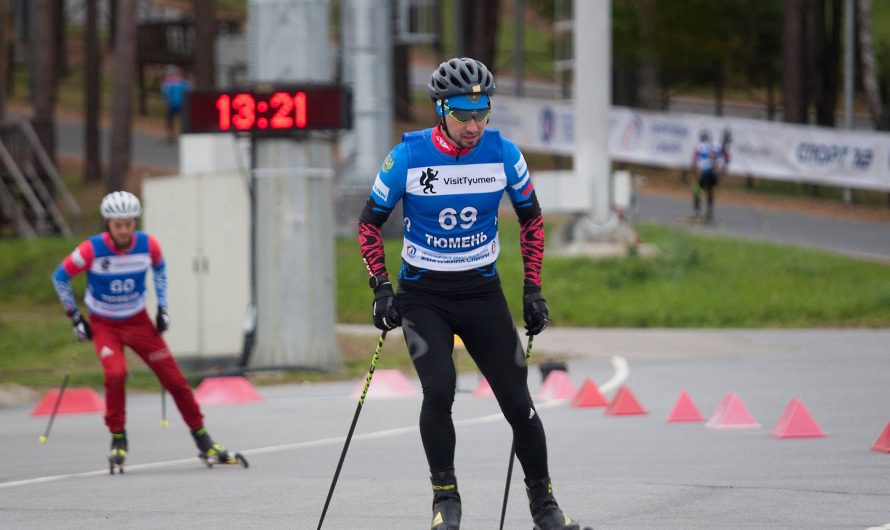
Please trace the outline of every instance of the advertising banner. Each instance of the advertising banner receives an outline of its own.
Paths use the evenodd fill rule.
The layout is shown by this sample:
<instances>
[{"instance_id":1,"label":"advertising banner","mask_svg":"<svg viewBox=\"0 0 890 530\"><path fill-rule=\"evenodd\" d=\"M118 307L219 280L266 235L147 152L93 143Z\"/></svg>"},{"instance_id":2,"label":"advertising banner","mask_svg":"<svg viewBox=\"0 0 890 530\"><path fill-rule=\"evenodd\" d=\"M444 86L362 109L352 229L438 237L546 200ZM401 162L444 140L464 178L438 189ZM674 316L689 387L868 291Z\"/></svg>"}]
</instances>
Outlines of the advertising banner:
<instances>
[{"instance_id":1,"label":"advertising banner","mask_svg":"<svg viewBox=\"0 0 890 530\"><path fill-rule=\"evenodd\" d=\"M733 175L884 191L890 191L890 134L871 131L856 131L746 119L689 114L644 111L622 107L612 107L609 120L609 155L613 161L676 168L690 167L694 149L702 132L707 131L713 140L724 142L730 159L728 171ZM570 101L553 101L499 96L495 98L491 126L499 129L522 149L571 156L579 146L574 145L573 107Z\"/></svg>"}]
</instances>

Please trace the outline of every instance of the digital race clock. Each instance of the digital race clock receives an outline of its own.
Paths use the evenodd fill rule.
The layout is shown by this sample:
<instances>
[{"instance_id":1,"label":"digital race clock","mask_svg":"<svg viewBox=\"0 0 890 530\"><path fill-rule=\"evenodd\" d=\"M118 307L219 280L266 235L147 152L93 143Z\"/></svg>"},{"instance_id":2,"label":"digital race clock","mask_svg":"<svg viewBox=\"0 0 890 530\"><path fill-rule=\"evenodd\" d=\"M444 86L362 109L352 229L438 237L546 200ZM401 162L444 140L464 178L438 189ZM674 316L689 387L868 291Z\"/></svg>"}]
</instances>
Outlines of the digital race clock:
<instances>
[{"instance_id":1,"label":"digital race clock","mask_svg":"<svg viewBox=\"0 0 890 530\"><path fill-rule=\"evenodd\" d=\"M347 88L335 85L266 85L243 90L207 91L193 91L186 95L185 115L183 131L187 133L209 133L248 132L261 135L280 135L298 131L344 129L351 127L350 94Z\"/></svg>"}]
</instances>

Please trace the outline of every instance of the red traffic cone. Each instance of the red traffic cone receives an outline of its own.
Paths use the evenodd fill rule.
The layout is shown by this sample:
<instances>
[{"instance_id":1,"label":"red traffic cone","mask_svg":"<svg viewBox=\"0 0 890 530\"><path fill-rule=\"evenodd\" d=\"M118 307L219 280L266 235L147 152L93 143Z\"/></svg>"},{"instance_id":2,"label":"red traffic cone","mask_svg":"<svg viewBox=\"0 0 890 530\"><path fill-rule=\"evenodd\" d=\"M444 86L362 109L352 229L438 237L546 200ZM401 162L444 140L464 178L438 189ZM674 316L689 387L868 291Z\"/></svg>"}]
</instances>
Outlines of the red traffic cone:
<instances>
[{"instance_id":1,"label":"red traffic cone","mask_svg":"<svg viewBox=\"0 0 890 530\"><path fill-rule=\"evenodd\" d=\"M890 422L888 422L881 434L878 438L874 444L871 449L878 452L890 453Z\"/></svg>"},{"instance_id":2,"label":"red traffic cone","mask_svg":"<svg viewBox=\"0 0 890 530\"><path fill-rule=\"evenodd\" d=\"M826 436L819 426L812 417L801 400L796 398L791 400L771 433L772 436L779 438L795 438L824 437Z\"/></svg>"},{"instance_id":3,"label":"red traffic cone","mask_svg":"<svg viewBox=\"0 0 890 530\"><path fill-rule=\"evenodd\" d=\"M669 423L676 422L700 422L706 420L690 397L687 391L683 390L668 417L666 421Z\"/></svg>"},{"instance_id":4,"label":"red traffic cone","mask_svg":"<svg viewBox=\"0 0 890 530\"><path fill-rule=\"evenodd\" d=\"M478 398L491 398L495 397L490 385L485 377L480 377L479 383L477 385L476 389L473 391L472 396Z\"/></svg>"},{"instance_id":5,"label":"red traffic cone","mask_svg":"<svg viewBox=\"0 0 890 530\"><path fill-rule=\"evenodd\" d=\"M562 370L554 370L549 373L535 398L536 401L544 401L562 399L569 399L575 396L577 390L566 372Z\"/></svg>"},{"instance_id":6,"label":"red traffic cone","mask_svg":"<svg viewBox=\"0 0 890 530\"><path fill-rule=\"evenodd\" d=\"M229 377L211 377L204 379L195 391L195 399L201 405L214 405L231 404L262 400L262 397L245 377L239 376Z\"/></svg>"},{"instance_id":7,"label":"red traffic cone","mask_svg":"<svg viewBox=\"0 0 890 530\"><path fill-rule=\"evenodd\" d=\"M572 407L592 407L607 406L608 402L600 392L597 386L593 380L588 377L583 383L581 388L576 395L572 402Z\"/></svg>"},{"instance_id":8,"label":"red traffic cone","mask_svg":"<svg viewBox=\"0 0 890 530\"><path fill-rule=\"evenodd\" d=\"M758 428L761 426L755 419L736 393L732 392L726 394L711 417L706 424L706 427L721 429L746 428Z\"/></svg>"},{"instance_id":9,"label":"red traffic cone","mask_svg":"<svg viewBox=\"0 0 890 530\"><path fill-rule=\"evenodd\" d=\"M58 415L98 412L104 411L105 407L104 403L100 396L91 388L68 388L64 393L57 412ZM59 394L59 389L54 389L45 393L41 400L31 413L32 416L40 416L51 415Z\"/></svg>"},{"instance_id":10,"label":"red traffic cone","mask_svg":"<svg viewBox=\"0 0 890 530\"><path fill-rule=\"evenodd\" d=\"M605 410L605 415L625 415L648 414L639 402L631 390L625 386L621 386L611 402Z\"/></svg>"},{"instance_id":11,"label":"red traffic cone","mask_svg":"<svg viewBox=\"0 0 890 530\"><path fill-rule=\"evenodd\" d=\"M415 387L402 372L396 369L376 369L372 380L366 398L386 398L410 396L419 393ZM352 394L355 397L359 397L364 387L366 379L362 378L355 388Z\"/></svg>"}]
</instances>

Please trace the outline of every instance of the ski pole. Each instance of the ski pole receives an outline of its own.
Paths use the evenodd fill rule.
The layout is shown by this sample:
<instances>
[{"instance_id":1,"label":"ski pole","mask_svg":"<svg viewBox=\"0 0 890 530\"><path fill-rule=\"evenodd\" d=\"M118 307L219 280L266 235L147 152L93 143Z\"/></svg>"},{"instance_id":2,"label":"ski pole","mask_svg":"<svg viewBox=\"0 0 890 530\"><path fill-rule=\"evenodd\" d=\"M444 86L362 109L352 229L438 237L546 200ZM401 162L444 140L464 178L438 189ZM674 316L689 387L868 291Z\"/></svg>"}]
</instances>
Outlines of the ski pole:
<instances>
[{"instance_id":1,"label":"ski pole","mask_svg":"<svg viewBox=\"0 0 890 530\"><path fill-rule=\"evenodd\" d=\"M162 417L160 423L161 426L166 428L169 425L167 420L166 413L166 395L165 390L162 386L161 391L161 415Z\"/></svg>"},{"instance_id":2,"label":"ski pole","mask_svg":"<svg viewBox=\"0 0 890 530\"><path fill-rule=\"evenodd\" d=\"M323 522L331 500L333 492L339 476L356 424L369 388L384 341L388 331L382 331L379 338L375 351L372 357L368 374L350 427L336 469L324 506L318 525L317 530L321 530Z\"/></svg>"},{"instance_id":3,"label":"ski pole","mask_svg":"<svg viewBox=\"0 0 890 530\"><path fill-rule=\"evenodd\" d=\"M511 446L511 450L509 460L507 475L499 529L503 530L507 505L512 475L513 466L515 457L515 438ZM530 360L534 336L530 334L528 341L525 357L526 362L526 366L528 366Z\"/></svg>"},{"instance_id":4,"label":"ski pole","mask_svg":"<svg viewBox=\"0 0 890 530\"><path fill-rule=\"evenodd\" d=\"M40 444L46 444L55 418L57 413L70 377L70 371L65 374L62 383L50 417L47 426L43 435L39 439Z\"/></svg>"}]
</instances>

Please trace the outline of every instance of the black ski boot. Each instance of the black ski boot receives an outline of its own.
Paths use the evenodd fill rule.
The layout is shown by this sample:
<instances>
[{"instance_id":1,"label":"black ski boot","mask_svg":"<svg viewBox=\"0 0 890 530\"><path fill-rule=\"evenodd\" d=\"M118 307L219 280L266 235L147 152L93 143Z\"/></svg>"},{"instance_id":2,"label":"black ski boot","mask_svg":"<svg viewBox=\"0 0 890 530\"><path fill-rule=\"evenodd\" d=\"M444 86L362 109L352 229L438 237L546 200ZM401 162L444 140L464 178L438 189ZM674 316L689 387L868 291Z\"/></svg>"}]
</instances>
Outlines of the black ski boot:
<instances>
[{"instance_id":1,"label":"black ski boot","mask_svg":"<svg viewBox=\"0 0 890 530\"><path fill-rule=\"evenodd\" d=\"M459 530L462 512L460 495L458 491L456 478L453 469L443 472L432 472L431 477L433 496L431 530Z\"/></svg>"},{"instance_id":2,"label":"black ski boot","mask_svg":"<svg viewBox=\"0 0 890 530\"><path fill-rule=\"evenodd\" d=\"M574 522L561 511L553 495L550 477L534 481L525 480L530 505L530 509L535 525L534 530L581 530L580 525Z\"/></svg>"},{"instance_id":3,"label":"black ski boot","mask_svg":"<svg viewBox=\"0 0 890 530\"><path fill-rule=\"evenodd\" d=\"M203 427L191 433L200 452L198 456L209 468L216 464L238 464L245 468L248 467L248 463L240 453L235 453L231 456L224 445L214 442L207 432Z\"/></svg>"},{"instance_id":4,"label":"black ski boot","mask_svg":"<svg viewBox=\"0 0 890 530\"><path fill-rule=\"evenodd\" d=\"M115 469L117 469L121 474L124 473L124 465L127 454L128 447L128 443L125 430L116 433L112 432L111 450L108 458L109 462L109 470L111 475L115 474Z\"/></svg>"}]
</instances>

